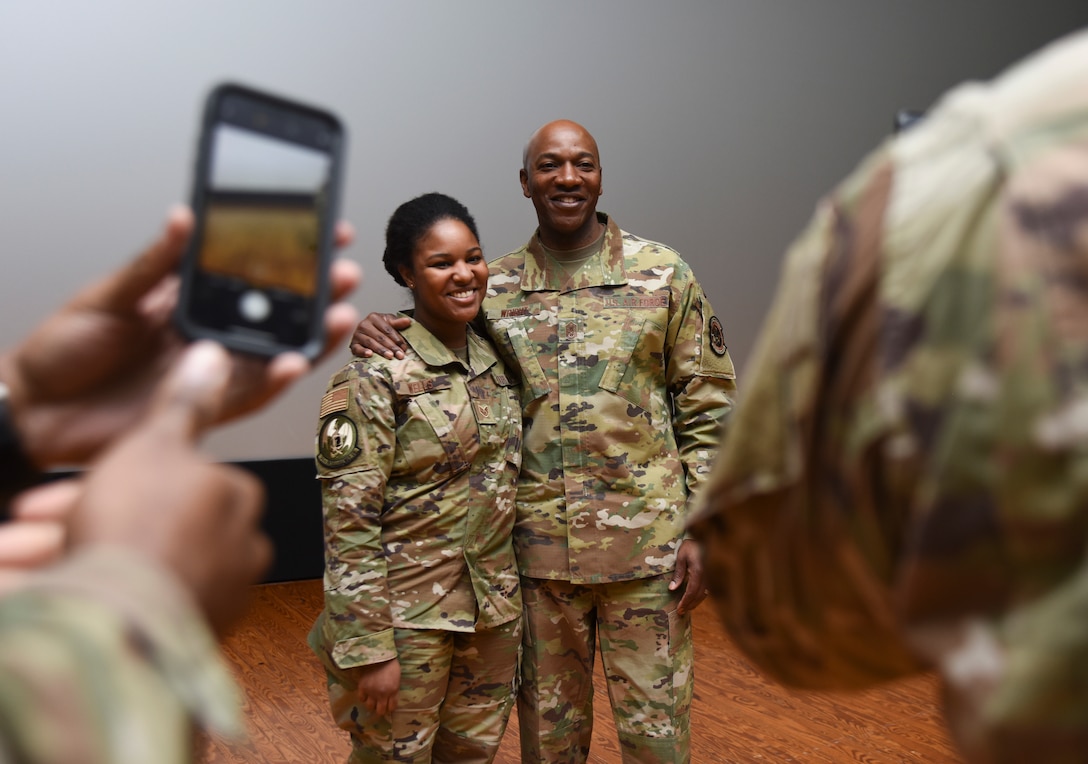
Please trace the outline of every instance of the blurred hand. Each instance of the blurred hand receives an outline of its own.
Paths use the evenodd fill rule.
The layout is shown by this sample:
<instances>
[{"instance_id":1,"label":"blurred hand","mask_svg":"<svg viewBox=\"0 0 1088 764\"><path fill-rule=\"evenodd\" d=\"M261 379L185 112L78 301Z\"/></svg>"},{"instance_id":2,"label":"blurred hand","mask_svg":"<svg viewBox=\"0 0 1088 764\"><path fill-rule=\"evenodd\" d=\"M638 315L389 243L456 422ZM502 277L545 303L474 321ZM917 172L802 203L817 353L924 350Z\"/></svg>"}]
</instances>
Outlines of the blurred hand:
<instances>
[{"instance_id":1,"label":"blurred hand","mask_svg":"<svg viewBox=\"0 0 1088 764\"><path fill-rule=\"evenodd\" d=\"M231 376L231 357L221 346L207 341L192 344L156 392L148 413L86 472L80 490L73 492L68 525L70 549L99 545L128 548L170 572L187 588L215 631L221 635L244 612L249 588L267 569L272 559L272 545L259 527L264 505L264 488L254 476L238 468L215 464L198 452L195 446L199 434L221 418Z\"/></svg>"},{"instance_id":2,"label":"blurred hand","mask_svg":"<svg viewBox=\"0 0 1088 764\"><path fill-rule=\"evenodd\" d=\"M389 359L403 359L407 343L399 332L411 325L412 319L394 314L371 313L358 324L353 335L350 349L353 354L365 358L377 353Z\"/></svg>"},{"instance_id":3,"label":"blurred hand","mask_svg":"<svg viewBox=\"0 0 1088 764\"><path fill-rule=\"evenodd\" d=\"M360 675L357 693L359 701L373 713L384 716L394 711L398 706L398 697L401 674L401 667L397 658L384 662L365 666L357 669Z\"/></svg>"},{"instance_id":4,"label":"blurred hand","mask_svg":"<svg viewBox=\"0 0 1088 764\"><path fill-rule=\"evenodd\" d=\"M142 416L160 379L187 345L174 329L171 318L179 290L175 270L193 229L191 211L180 207L171 213L160 237L123 269L81 291L33 332L18 348L0 357L0 379L9 386L9 403L27 455L41 467L85 462ZM260 409L311 368L311 364L298 353L286 353L267 361L240 355L234 356L230 386L214 424ZM327 342L322 358L338 346L358 320L356 311L342 300L361 282L361 269L351 261L339 258L330 269L333 302L325 316ZM346 246L354 236L350 227L342 223L337 230L337 246Z\"/></svg>"},{"instance_id":5,"label":"blurred hand","mask_svg":"<svg viewBox=\"0 0 1088 764\"><path fill-rule=\"evenodd\" d=\"M18 587L29 572L58 561L65 551L66 523L69 512L79 496L80 484L78 480L66 480L48 484L25 492L12 501L10 520L0 526L0 596Z\"/></svg>"},{"instance_id":6,"label":"blurred hand","mask_svg":"<svg viewBox=\"0 0 1088 764\"><path fill-rule=\"evenodd\" d=\"M693 610L706 598L708 593L704 579L702 559L702 551L698 543L690 539L684 539L681 543L677 553L677 564L668 588L673 591L683 586L684 591L677 608L678 614L683 615Z\"/></svg>"}]
</instances>

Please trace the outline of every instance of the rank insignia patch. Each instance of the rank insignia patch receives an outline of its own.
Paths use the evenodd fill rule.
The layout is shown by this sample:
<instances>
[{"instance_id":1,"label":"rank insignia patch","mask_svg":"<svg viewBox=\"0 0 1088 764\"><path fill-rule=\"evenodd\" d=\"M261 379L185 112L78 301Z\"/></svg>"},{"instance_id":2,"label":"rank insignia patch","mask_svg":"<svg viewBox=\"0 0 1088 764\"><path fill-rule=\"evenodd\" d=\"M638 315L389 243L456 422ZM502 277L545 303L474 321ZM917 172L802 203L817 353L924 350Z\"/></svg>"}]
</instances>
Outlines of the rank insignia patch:
<instances>
[{"instance_id":1,"label":"rank insignia patch","mask_svg":"<svg viewBox=\"0 0 1088 764\"><path fill-rule=\"evenodd\" d=\"M710 349L718 356L724 356L728 350L725 341L723 328L717 316L712 316L709 321L708 328Z\"/></svg>"},{"instance_id":2,"label":"rank insignia patch","mask_svg":"<svg viewBox=\"0 0 1088 764\"><path fill-rule=\"evenodd\" d=\"M317 459L324 467L334 468L346 465L355 459L361 450L358 441L358 432L355 424L349 417L339 414L335 414L327 418L322 425L318 436Z\"/></svg>"}]
</instances>

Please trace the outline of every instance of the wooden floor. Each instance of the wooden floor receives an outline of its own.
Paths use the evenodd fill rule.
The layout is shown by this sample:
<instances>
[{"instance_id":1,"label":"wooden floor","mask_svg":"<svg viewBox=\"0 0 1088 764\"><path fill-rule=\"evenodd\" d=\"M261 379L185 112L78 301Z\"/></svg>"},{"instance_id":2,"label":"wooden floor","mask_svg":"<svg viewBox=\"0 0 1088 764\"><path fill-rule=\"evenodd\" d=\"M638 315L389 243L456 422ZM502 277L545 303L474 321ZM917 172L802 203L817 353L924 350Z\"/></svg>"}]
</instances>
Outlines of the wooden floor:
<instances>
[{"instance_id":1,"label":"wooden floor","mask_svg":"<svg viewBox=\"0 0 1088 764\"><path fill-rule=\"evenodd\" d=\"M822 694L790 692L762 678L736 651L727 640L712 609L705 604L695 612L696 684L692 723L692 762L757 762L772 764L795 762L893 764L900 762L935 764L960 762L950 745L935 702L935 683L931 677L922 677L857 694ZM226 654L247 697L245 705L250 741L232 746L214 740L202 745L204 760L213 764L320 764L345 762L350 748L346 735L332 724L328 711L322 669L305 644L305 637L322 604L320 580L256 586L252 610L225 643ZM598 665L594 738L589 763L601 764L621 761ZM500 764L519 763L516 711L497 759Z\"/></svg>"}]
</instances>

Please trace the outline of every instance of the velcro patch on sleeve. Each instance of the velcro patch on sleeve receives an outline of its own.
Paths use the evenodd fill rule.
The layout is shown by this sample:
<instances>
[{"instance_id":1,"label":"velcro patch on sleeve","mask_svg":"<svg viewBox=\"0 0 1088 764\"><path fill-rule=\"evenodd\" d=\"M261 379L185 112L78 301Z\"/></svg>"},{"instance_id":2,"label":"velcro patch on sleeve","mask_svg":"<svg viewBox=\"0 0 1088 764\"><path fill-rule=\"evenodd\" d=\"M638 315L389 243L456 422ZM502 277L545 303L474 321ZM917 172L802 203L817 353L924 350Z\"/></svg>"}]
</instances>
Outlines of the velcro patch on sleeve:
<instances>
[{"instance_id":1,"label":"velcro patch on sleeve","mask_svg":"<svg viewBox=\"0 0 1088 764\"><path fill-rule=\"evenodd\" d=\"M346 386L334 389L326 393L321 402L319 418L323 418L332 413L347 410L350 392L350 388Z\"/></svg>"}]
</instances>

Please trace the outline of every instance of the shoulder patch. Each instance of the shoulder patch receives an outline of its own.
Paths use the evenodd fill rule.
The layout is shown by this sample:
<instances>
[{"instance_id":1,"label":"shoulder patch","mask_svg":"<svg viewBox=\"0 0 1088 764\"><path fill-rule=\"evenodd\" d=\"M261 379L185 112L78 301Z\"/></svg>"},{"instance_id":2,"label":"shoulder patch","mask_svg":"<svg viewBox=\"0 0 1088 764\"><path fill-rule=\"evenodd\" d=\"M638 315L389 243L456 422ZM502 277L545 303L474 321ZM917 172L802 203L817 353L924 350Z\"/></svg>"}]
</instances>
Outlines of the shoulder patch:
<instances>
[{"instance_id":1,"label":"shoulder patch","mask_svg":"<svg viewBox=\"0 0 1088 764\"><path fill-rule=\"evenodd\" d=\"M317 453L317 459L324 466L328 468L337 468L350 463L357 457L361 450L356 425L349 417L339 414L335 414L326 418L322 423L318 434Z\"/></svg>"},{"instance_id":2,"label":"shoulder patch","mask_svg":"<svg viewBox=\"0 0 1088 764\"><path fill-rule=\"evenodd\" d=\"M721 323L716 315L711 317L708 323L709 344L710 348L714 354L720 357L724 356L728 350L725 342L724 333Z\"/></svg>"}]
</instances>

